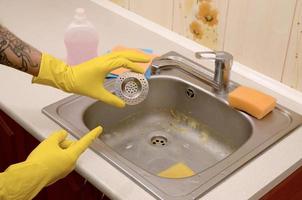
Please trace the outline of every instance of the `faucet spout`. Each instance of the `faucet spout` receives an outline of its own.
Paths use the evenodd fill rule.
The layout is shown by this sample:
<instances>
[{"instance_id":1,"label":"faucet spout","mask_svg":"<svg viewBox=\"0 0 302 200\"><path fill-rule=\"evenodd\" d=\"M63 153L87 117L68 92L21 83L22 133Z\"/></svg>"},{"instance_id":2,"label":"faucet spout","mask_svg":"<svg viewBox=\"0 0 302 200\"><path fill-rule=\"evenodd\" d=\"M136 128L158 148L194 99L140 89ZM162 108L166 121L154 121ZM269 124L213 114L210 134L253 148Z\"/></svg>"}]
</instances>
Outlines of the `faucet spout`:
<instances>
[{"instance_id":1,"label":"faucet spout","mask_svg":"<svg viewBox=\"0 0 302 200\"><path fill-rule=\"evenodd\" d=\"M218 51L220 52L198 52L194 55L198 58L206 59L210 59L215 61L215 71L214 73L210 70L201 65L194 62L180 55L175 52L170 52L160 57L153 59L151 66L151 75L159 75L161 72L161 70L175 68L186 72L211 86L218 92L223 92L227 91L230 75L231 65L232 67L233 56L226 52Z\"/></svg>"}]
</instances>

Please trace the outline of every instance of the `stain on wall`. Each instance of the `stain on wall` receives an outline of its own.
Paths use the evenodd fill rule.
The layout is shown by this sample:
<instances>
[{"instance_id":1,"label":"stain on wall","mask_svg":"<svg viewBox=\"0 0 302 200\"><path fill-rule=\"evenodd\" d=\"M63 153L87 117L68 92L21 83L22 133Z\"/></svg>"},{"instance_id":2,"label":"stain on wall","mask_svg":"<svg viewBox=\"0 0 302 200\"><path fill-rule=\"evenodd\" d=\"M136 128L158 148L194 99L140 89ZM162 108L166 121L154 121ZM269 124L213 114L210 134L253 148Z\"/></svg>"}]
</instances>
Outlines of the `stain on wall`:
<instances>
[{"instance_id":1,"label":"stain on wall","mask_svg":"<svg viewBox=\"0 0 302 200\"><path fill-rule=\"evenodd\" d=\"M183 16L174 16L175 20L180 18L184 18L184 22L182 30L184 30L179 33L186 37L195 41L211 49L218 50L218 32L217 28L219 23L219 10L215 7L214 0L174 0L174 6L179 6L182 8L178 8L182 11L178 14ZM113 2L125 8L131 4L131 0L110 0ZM139 12L134 10L133 10L135 12Z\"/></svg>"},{"instance_id":2,"label":"stain on wall","mask_svg":"<svg viewBox=\"0 0 302 200\"><path fill-rule=\"evenodd\" d=\"M212 0L197 0L191 11L192 12L193 10L193 18L189 26L190 33L192 34L194 40L199 43L208 47L208 48L215 49L216 51L218 44L218 31L217 29L219 21L219 11L215 7Z\"/></svg>"}]
</instances>

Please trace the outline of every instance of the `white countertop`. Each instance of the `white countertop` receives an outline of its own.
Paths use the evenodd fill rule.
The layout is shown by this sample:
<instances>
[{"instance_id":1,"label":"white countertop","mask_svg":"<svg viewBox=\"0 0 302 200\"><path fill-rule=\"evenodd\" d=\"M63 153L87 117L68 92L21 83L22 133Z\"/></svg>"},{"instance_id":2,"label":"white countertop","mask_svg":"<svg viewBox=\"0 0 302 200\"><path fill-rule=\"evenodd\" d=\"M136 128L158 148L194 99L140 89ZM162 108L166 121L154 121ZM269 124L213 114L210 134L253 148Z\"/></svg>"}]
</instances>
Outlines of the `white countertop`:
<instances>
[{"instance_id":1,"label":"white countertop","mask_svg":"<svg viewBox=\"0 0 302 200\"><path fill-rule=\"evenodd\" d=\"M128 46L137 47L153 48L157 53L163 53L172 50L179 52L191 59L194 51L206 50L205 48L168 30L108 2L104 0L67 0L63 1L57 0L50 1L44 0L13 1L8 0L0 0L0 21L24 40L42 50L47 51L56 56L61 58L65 57L63 42L63 32L71 18L73 9L77 7L85 7L92 22L98 26L101 40L100 47L100 52L104 52L118 44L123 44ZM302 127L300 127L243 166L200 199L218 200L227 198L233 200L258 199L296 169L302 165ZM4 111L40 141L45 138L52 132L61 128L58 125L41 113L41 109L46 106L70 95L56 89L44 86L31 84L31 76L6 67L0 66L0 89L1 93L0 100L0 108ZM153 199L153 197L122 173L92 151L88 149L80 158L77 164L77 171L94 185L113 199L127 199L131 200L138 199ZM240 64L235 62L232 71L232 79L241 84L250 86L266 92L278 98L278 103L302 114L302 94L276 81L262 75Z\"/></svg>"}]
</instances>

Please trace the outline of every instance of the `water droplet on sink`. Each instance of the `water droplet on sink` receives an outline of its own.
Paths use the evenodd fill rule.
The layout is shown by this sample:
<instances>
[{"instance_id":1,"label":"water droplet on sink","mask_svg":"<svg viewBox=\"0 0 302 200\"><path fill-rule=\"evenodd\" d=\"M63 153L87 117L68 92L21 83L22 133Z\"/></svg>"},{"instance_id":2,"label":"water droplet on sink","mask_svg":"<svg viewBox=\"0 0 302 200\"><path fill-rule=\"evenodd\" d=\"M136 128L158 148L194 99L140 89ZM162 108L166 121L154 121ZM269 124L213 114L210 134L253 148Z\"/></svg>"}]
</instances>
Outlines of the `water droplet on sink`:
<instances>
[{"instance_id":1,"label":"water droplet on sink","mask_svg":"<svg viewBox=\"0 0 302 200\"><path fill-rule=\"evenodd\" d=\"M190 149L190 145L188 144L184 144L183 147L189 149Z\"/></svg>"},{"instance_id":2,"label":"water droplet on sink","mask_svg":"<svg viewBox=\"0 0 302 200\"><path fill-rule=\"evenodd\" d=\"M133 144L127 144L125 147L127 150L132 148L133 146Z\"/></svg>"}]
</instances>

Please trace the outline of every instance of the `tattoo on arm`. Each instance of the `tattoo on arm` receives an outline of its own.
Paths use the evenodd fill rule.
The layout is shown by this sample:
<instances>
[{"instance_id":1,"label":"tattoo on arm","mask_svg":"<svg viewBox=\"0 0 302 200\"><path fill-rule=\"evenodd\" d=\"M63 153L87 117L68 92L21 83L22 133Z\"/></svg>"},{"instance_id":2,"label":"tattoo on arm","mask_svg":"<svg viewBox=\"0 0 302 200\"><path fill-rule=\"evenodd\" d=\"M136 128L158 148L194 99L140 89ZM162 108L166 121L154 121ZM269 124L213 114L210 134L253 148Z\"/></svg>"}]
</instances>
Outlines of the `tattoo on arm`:
<instances>
[{"instance_id":1,"label":"tattoo on arm","mask_svg":"<svg viewBox=\"0 0 302 200\"><path fill-rule=\"evenodd\" d=\"M36 76L38 75L41 59L41 52L32 47L21 40L8 30L4 27L0 25L0 64L3 64L14 68L22 71Z\"/></svg>"}]
</instances>

